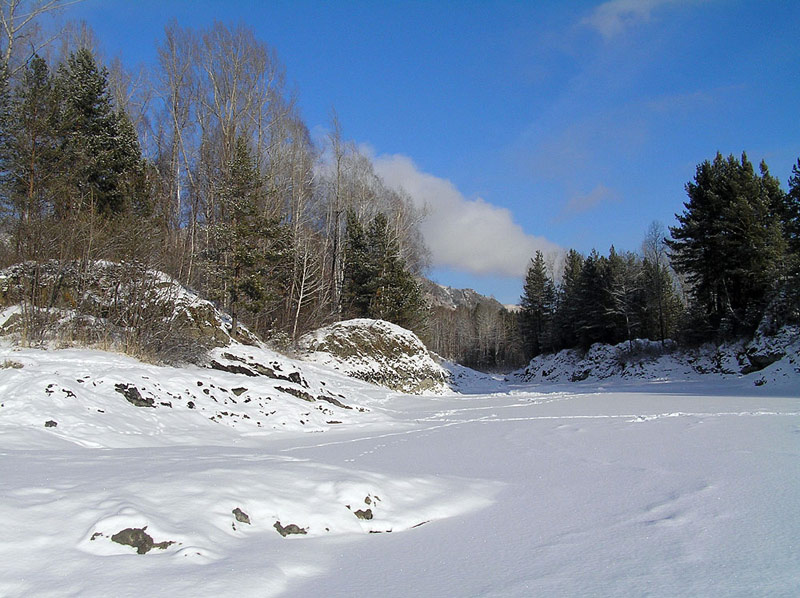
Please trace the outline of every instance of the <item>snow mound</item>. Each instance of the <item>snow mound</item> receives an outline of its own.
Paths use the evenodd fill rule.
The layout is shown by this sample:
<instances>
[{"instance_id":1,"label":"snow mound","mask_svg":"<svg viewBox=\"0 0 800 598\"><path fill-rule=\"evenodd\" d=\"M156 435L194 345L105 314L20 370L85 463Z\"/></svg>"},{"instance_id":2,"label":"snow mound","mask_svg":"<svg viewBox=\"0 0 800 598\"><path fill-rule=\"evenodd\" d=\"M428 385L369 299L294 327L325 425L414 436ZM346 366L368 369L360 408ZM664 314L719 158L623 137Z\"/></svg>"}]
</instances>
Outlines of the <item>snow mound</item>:
<instances>
[{"instance_id":1,"label":"snow mound","mask_svg":"<svg viewBox=\"0 0 800 598\"><path fill-rule=\"evenodd\" d=\"M512 377L525 382L573 382L618 379L667 380L673 381L693 379L699 375L712 374L723 377L750 377L755 385L774 384L796 384L800 373L800 328L787 326L781 329L774 336L758 335L750 342L741 341L718 346L709 344L694 349L678 350L673 342L662 344L655 341L639 340L612 345L596 344L584 353L576 349L563 350L557 353L537 356L525 368L514 373Z\"/></svg>"},{"instance_id":2,"label":"snow mound","mask_svg":"<svg viewBox=\"0 0 800 598\"><path fill-rule=\"evenodd\" d=\"M385 421L385 417L363 405L370 400L352 380L337 381L335 372L330 376L264 348L236 343L210 351L205 367L196 364L177 367L145 363L124 355L89 349L46 350L15 347L9 344L0 347L0 448L31 444L54 447L74 445L91 448L188 445L203 437L203 443L251 445L276 432L321 432L355 423L363 425Z\"/></svg>"},{"instance_id":3,"label":"snow mound","mask_svg":"<svg viewBox=\"0 0 800 598\"><path fill-rule=\"evenodd\" d=\"M337 323L305 335L297 342L304 359L339 370L349 376L401 392L415 394L448 392L449 388L447 384L448 372L437 363L417 336L411 332L387 321L366 319L354 319Z\"/></svg>"}]
</instances>

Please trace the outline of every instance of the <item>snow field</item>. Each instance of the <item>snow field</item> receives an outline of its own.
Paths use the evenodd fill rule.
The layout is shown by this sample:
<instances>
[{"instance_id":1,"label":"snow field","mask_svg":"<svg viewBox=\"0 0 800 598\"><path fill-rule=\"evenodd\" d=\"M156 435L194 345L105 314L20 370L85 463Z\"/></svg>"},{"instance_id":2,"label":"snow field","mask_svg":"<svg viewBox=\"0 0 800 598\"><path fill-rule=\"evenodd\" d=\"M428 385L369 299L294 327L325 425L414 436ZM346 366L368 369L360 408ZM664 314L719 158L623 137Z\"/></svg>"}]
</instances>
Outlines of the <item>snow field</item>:
<instances>
[{"instance_id":1,"label":"snow field","mask_svg":"<svg viewBox=\"0 0 800 598\"><path fill-rule=\"evenodd\" d=\"M679 381L608 379L564 385L511 384L463 370L453 372L461 394L423 397L392 393L311 364L300 364L262 348L234 346L211 355L223 367L272 369L274 377L195 367L162 368L113 354L83 350L43 351L5 347L0 352L0 559L0 596L53 596L409 596L796 596L800 585L800 393L797 386L773 376L767 385L755 386L751 377L688 374ZM126 529L143 529L155 545L143 554L110 538ZM134 406L116 386L133 386L156 407ZM275 523L305 531L282 537ZM341 400L342 407L317 397ZM233 513L247 514L248 524Z\"/></svg>"}]
</instances>

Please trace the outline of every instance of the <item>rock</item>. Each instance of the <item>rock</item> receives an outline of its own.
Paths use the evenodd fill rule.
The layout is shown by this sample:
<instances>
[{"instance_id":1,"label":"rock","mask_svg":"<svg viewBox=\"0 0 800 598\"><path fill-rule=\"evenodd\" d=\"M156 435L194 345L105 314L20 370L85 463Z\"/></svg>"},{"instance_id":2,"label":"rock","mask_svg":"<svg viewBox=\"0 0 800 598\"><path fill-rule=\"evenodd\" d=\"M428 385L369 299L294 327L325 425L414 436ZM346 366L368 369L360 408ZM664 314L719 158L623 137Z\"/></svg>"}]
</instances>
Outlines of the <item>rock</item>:
<instances>
[{"instance_id":1,"label":"rock","mask_svg":"<svg viewBox=\"0 0 800 598\"><path fill-rule=\"evenodd\" d=\"M175 542L169 541L155 543L150 535L146 533L147 526L140 528L126 528L110 537L112 541L119 544L131 546L137 549L137 554L145 554L154 548L165 549Z\"/></svg>"},{"instance_id":2,"label":"rock","mask_svg":"<svg viewBox=\"0 0 800 598\"><path fill-rule=\"evenodd\" d=\"M370 507L365 510L358 510L353 513L358 519L365 520L373 520L373 513Z\"/></svg>"},{"instance_id":3,"label":"rock","mask_svg":"<svg viewBox=\"0 0 800 598\"><path fill-rule=\"evenodd\" d=\"M126 384L116 384L115 389L118 393L122 394L128 402L138 407L151 407L155 408L155 401L151 398L142 397L139 391L135 386Z\"/></svg>"},{"instance_id":4,"label":"rock","mask_svg":"<svg viewBox=\"0 0 800 598\"><path fill-rule=\"evenodd\" d=\"M243 511L237 507L232 512L237 522L245 523L249 525L251 524L249 516Z\"/></svg>"},{"instance_id":5,"label":"rock","mask_svg":"<svg viewBox=\"0 0 800 598\"><path fill-rule=\"evenodd\" d=\"M284 537L288 535L303 535L307 534L307 529L301 528L295 524L290 524L286 526L282 526L280 522L276 521L274 524L274 528Z\"/></svg>"},{"instance_id":6,"label":"rock","mask_svg":"<svg viewBox=\"0 0 800 598\"><path fill-rule=\"evenodd\" d=\"M49 420L45 422L44 426L47 428L55 427L58 425L56 421L52 420Z\"/></svg>"},{"instance_id":7,"label":"rock","mask_svg":"<svg viewBox=\"0 0 800 598\"><path fill-rule=\"evenodd\" d=\"M420 394L426 392L443 393L449 390L447 383L450 375L438 363L415 334L396 325L382 320L356 319L336 323L303 336L298 342L298 348L305 359L335 368L349 376L405 393Z\"/></svg>"},{"instance_id":8,"label":"rock","mask_svg":"<svg viewBox=\"0 0 800 598\"><path fill-rule=\"evenodd\" d=\"M237 388L233 388L231 392L236 396L238 397L242 395L243 393L247 392L248 389L244 387L235 387Z\"/></svg>"},{"instance_id":9,"label":"rock","mask_svg":"<svg viewBox=\"0 0 800 598\"><path fill-rule=\"evenodd\" d=\"M763 352L759 353L751 350L746 353L746 356L750 364L742 369L742 374L747 374L762 370L785 357L785 353L781 351Z\"/></svg>"},{"instance_id":10,"label":"rock","mask_svg":"<svg viewBox=\"0 0 800 598\"><path fill-rule=\"evenodd\" d=\"M315 398L310 394L304 391L297 389L285 387L277 386L276 389L281 392L287 393L307 402L314 402Z\"/></svg>"}]
</instances>

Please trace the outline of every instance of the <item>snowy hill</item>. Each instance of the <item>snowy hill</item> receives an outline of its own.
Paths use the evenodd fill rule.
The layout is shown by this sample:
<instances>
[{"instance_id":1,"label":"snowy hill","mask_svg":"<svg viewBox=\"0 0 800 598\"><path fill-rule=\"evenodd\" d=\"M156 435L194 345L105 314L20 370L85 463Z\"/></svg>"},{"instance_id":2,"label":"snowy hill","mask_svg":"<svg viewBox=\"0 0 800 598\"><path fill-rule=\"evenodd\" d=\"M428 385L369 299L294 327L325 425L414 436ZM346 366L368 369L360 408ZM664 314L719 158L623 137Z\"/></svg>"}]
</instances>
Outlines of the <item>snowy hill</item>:
<instances>
[{"instance_id":1,"label":"snowy hill","mask_svg":"<svg viewBox=\"0 0 800 598\"><path fill-rule=\"evenodd\" d=\"M512 374L511 378L530 383L563 383L589 381L634 380L667 381L691 380L704 375L711 375L715 378L748 379L754 385L791 386L798 383L800 375L800 330L796 327L785 327L773 336L759 335L752 341L725 344L721 346L707 345L694 349L678 350L672 342L662 346L659 342L638 340L630 344L626 342L615 346L595 344L586 353L576 350L564 350L554 354L541 355L534 358L527 367Z\"/></svg>"}]
</instances>

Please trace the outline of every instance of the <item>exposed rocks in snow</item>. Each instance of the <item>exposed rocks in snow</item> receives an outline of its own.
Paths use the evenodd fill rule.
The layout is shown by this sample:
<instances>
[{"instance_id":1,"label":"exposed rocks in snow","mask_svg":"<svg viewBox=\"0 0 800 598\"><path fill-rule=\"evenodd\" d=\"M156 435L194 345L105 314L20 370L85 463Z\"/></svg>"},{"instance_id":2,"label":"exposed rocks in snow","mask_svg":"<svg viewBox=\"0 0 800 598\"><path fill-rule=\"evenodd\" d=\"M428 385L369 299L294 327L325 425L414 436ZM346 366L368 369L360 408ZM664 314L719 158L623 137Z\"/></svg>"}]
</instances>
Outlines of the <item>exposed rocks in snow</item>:
<instances>
[{"instance_id":1,"label":"exposed rocks in snow","mask_svg":"<svg viewBox=\"0 0 800 598\"><path fill-rule=\"evenodd\" d=\"M278 532L281 536L286 537L289 535L307 535L307 529L301 528L295 524L290 524L286 526L281 525L280 521L276 521L274 524L274 527Z\"/></svg>"},{"instance_id":2,"label":"exposed rocks in snow","mask_svg":"<svg viewBox=\"0 0 800 598\"><path fill-rule=\"evenodd\" d=\"M44 427L47 428L57 427L57 422L53 420L49 420L45 422Z\"/></svg>"},{"instance_id":3,"label":"exposed rocks in snow","mask_svg":"<svg viewBox=\"0 0 800 598\"><path fill-rule=\"evenodd\" d=\"M166 274L129 263L64 261L53 260L43 263L27 262L15 265L0 271L0 306L9 307L28 302L32 295L37 297L38 309L8 311L0 323L0 334L17 336L30 335L34 329L37 340L67 344L74 342L84 345L110 346L164 361L194 361L210 348L226 346L231 342L230 319ZM242 329L237 332L237 339L252 343L257 341L248 331Z\"/></svg>"},{"instance_id":4,"label":"exposed rocks in snow","mask_svg":"<svg viewBox=\"0 0 800 598\"><path fill-rule=\"evenodd\" d=\"M354 514L358 519L365 520L373 520L373 513L371 508L368 508L364 510L359 509L355 511Z\"/></svg>"},{"instance_id":5,"label":"exposed rocks in snow","mask_svg":"<svg viewBox=\"0 0 800 598\"><path fill-rule=\"evenodd\" d=\"M234 515L236 522L244 523L250 525L251 523L250 519L247 513L243 511L238 507L232 510L232 514Z\"/></svg>"},{"instance_id":6,"label":"exposed rocks in snow","mask_svg":"<svg viewBox=\"0 0 800 598\"><path fill-rule=\"evenodd\" d=\"M305 359L339 370L349 376L402 392L416 394L445 392L449 389L447 383L448 373L434 359L416 335L409 331L385 321L365 319L354 319L334 324L303 336L298 343L299 350Z\"/></svg>"},{"instance_id":7,"label":"exposed rocks in snow","mask_svg":"<svg viewBox=\"0 0 800 598\"><path fill-rule=\"evenodd\" d=\"M131 546L137 549L137 554L145 554L154 548L164 550L176 542L170 541L166 541L155 543L152 537L146 533L147 525L142 528L126 528L111 536L111 541L123 545ZM96 539L96 533L91 539Z\"/></svg>"},{"instance_id":8,"label":"exposed rocks in snow","mask_svg":"<svg viewBox=\"0 0 800 598\"><path fill-rule=\"evenodd\" d=\"M155 407L155 402L152 398L146 397L148 398L143 397L135 386L127 384L116 384L115 387L116 392L122 394L128 402L138 407Z\"/></svg>"},{"instance_id":9,"label":"exposed rocks in snow","mask_svg":"<svg viewBox=\"0 0 800 598\"><path fill-rule=\"evenodd\" d=\"M579 382L589 380L605 380L613 378L632 379L684 379L700 374L709 374L739 377L762 371L761 376L753 381L755 385L762 386L770 381L790 381L800 375L800 328L786 326L773 336L757 335L752 341L731 343L718 346L709 344L695 349L680 350L672 343L661 344L654 341L637 340L630 344L626 342L615 346L596 344L584 353L577 350L566 350L553 354L536 356L527 367L511 375L526 382Z\"/></svg>"}]
</instances>

